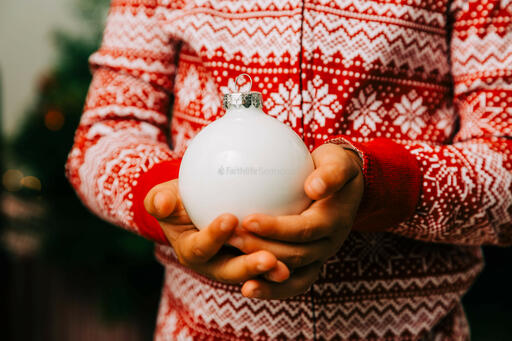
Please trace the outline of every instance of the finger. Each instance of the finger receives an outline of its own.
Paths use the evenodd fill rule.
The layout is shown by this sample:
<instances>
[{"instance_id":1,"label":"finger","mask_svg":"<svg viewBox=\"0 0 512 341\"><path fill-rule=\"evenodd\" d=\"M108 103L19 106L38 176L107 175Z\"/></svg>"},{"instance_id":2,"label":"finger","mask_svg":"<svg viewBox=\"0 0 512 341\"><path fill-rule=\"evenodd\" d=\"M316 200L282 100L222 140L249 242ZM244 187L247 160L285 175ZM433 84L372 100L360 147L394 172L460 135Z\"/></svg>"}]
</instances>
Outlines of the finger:
<instances>
[{"instance_id":1,"label":"finger","mask_svg":"<svg viewBox=\"0 0 512 341\"><path fill-rule=\"evenodd\" d=\"M192 231L196 233L197 229L193 224L170 224L160 221L160 226L162 230L166 236L168 241L173 245L177 244L176 243L176 241L180 236L180 235L188 231Z\"/></svg>"},{"instance_id":2,"label":"finger","mask_svg":"<svg viewBox=\"0 0 512 341\"><path fill-rule=\"evenodd\" d=\"M237 218L231 214L223 214L215 219L208 227L200 231L194 230L186 231L179 236L176 241L174 247L182 264L188 265L206 262L212 258L226 242L231 236L235 228L238 224Z\"/></svg>"},{"instance_id":3,"label":"finger","mask_svg":"<svg viewBox=\"0 0 512 341\"><path fill-rule=\"evenodd\" d=\"M171 225L187 225L192 224L192 222L182 203L178 197L178 202L172 214L165 218L159 220L162 222L164 222Z\"/></svg>"},{"instance_id":4,"label":"finger","mask_svg":"<svg viewBox=\"0 0 512 341\"><path fill-rule=\"evenodd\" d=\"M210 262L204 263L194 267L195 270L208 275L218 281L225 283L234 283L232 284L243 282L269 271L277 266L277 260L275 256L268 252L264 251L260 251L252 254L238 256L234 257L230 255L223 255L215 258Z\"/></svg>"},{"instance_id":5,"label":"finger","mask_svg":"<svg viewBox=\"0 0 512 341\"><path fill-rule=\"evenodd\" d=\"M296 272L286 281L282 283L272 283L262 280L253 279L246 282L243 284L241 291L244 296L249 298L268 299L284 299L306 293L318 277L321 267L321 263L315 263L308 266L301 268Z\"/></svg>"},{"instance_id":6,"label":"finger","mask_svg":"<svg viewBox=\"0 0 512 341\"><path fill-rule=\"evenodd\" d=\"M278 260L276 266L271 270L264 275L265 278L270 281L275 282L283 282L289 278L290 276L290 271L288 267L282 262Z\"/></svg>"},{"instance_id":7,"label":"finger","mask_svg":"<svg viewBox=\"0 0 512 341\"><path fill-rule=\"evenodd\" d=\"M291 268L303 267L316 261L327 259L330 255L328 254L333 248L332 242L328 239L324 238L310 243L294 244L281 242L273 240L261 238L251 233L246 232L242 229L238 229L233 235L227 243L237 248L246 254L263 250L269 251Z\"/></svg>"},{"instance_id":8,"label":"finger","mask_svg":"<svg viewBox=\"0 0 512 341\"><path fill-rule=\"evenodd\" d=\"M178 199L178 193L175 180L156 185L149 191L144 200L144 205L146 210L157 219L162 219L167 217L172 214L175 209L177 205Z\"/></svg>"},{"instance_id":9,"label":"finger","mask_svg":"<svg viewBox=\"0 0 512 341\"><path fill-rule=\"evenodd\" d=\"M302 243L315 241L330 235L333 228L332 224L333 216L326 214L319 214L316 209L311 208L299 215L279 216L272 216L261 214L253 214L248 216L244 219L242 224L243 228L260 236L271 239L288 242L295 242Z\"/></svg>"},{"instance_id":10,"label":"finger","mask_svg":"<svg viewBox=\"0 0 512 341\"><path fill-rule=\"evenodd\" d=\"M342 147L331 144L326 144L316 149L312 154L316 169L309 175L305 182L304 188L306 193L311 199L316 200L322 199L340 190L343 186L360 172L360 168Z\"/></svg>"}]
</instances>

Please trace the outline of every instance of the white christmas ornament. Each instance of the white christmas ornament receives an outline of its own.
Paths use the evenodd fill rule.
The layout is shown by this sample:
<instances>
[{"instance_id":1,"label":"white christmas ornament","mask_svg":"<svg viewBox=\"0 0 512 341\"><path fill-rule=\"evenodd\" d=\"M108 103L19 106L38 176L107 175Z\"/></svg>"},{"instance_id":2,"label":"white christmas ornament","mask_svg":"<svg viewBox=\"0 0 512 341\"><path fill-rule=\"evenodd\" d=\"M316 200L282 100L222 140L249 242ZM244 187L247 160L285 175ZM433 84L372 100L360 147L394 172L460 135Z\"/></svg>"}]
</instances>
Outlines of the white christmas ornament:
<instances>
[{"instance_id":1,"label":"white christmas ornament","mask_svg":"<svg viewBox=\"0 0 512 341\"><path fill-rule=\"evenodd\" d=\"M184 207L195 226L199 229L207 227L215 218L224 213L232 213L241 221L245 216L255 213L262 213L272 215L283 215L298 214L308 207L311 201L304 192L304 183L307 177L315 168L309 151L299 136L289 127L262 111L262 97L260 93L251 91L243 93L238 92L225 95L223 102L226 114L203 129L190 143L182 159L179 176L179 190ZM241 76L249 76L244 74L237 77L236 84Z\"/></svg>"}]
</instances>

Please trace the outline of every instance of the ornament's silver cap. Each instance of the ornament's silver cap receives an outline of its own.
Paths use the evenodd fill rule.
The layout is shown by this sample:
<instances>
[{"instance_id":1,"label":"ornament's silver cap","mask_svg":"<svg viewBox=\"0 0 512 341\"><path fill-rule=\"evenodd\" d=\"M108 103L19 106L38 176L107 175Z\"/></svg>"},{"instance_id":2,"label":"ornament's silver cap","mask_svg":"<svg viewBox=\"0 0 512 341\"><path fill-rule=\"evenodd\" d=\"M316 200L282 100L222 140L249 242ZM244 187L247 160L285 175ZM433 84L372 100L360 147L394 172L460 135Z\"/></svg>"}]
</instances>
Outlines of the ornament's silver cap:
<instances>
[{"instance_id":1,"label":"ornament's silver cap","mask_svg":"<svg viewBox=\"0 0 512 341\"><path fill-rule=\"evenodd\" d=\"M262 109L262 97L261 93L257 92L248 92L246 93L235 93L225 94L223 98L223 106L226 110L234 108L249 108Z\"/></svg>"},{"instance_id":2,"label":"ornament's silver cap","mask_svg":"<svg viewBox=\"0 0 512 341\"><path fill-rule=\"evenodd\" d=\"M241 108L249 108L262 109L262 95L258 92L250 91L252 87L252 78L247 74L241 74L235 78L235 82L236 88L237 86L236 92L232 93L225 94L223 98L223 105L224 109ZM239 79L244 77L248 78L249 82L249 90L246 92L240 92L239 85Z\"/></svg>"}]
</instances>

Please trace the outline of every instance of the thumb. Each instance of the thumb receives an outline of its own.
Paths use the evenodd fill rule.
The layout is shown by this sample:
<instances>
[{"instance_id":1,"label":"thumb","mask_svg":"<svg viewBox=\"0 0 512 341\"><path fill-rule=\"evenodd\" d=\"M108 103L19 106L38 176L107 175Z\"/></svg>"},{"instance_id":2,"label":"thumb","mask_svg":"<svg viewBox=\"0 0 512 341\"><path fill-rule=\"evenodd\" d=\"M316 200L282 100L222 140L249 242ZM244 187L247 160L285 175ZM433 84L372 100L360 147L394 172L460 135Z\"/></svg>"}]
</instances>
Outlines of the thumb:
<instances>
[{"instance_id":1,"label":"thumb","mask_svg":"<svg viewBox=\"0 0 512 341\"><path fill-rule=\"evenodd\" d=\"M360 168L347 151L338 145L328 143L319 147L312 152L312 157L315 165L315 169L308 177L305 182L304 188L307 195L314 200L319 200L325 198L338 191L347 183L356 176L360 172Z\"/></svg>"},{"instance_id":2,"label":"thumb","mask_svg":"<svg viewBox=\"0 0 512 341\"><path fill-rule=\"evenodd\" d=\"M176 180L173 180L168 182L162 183L154 187L149 191L144 200L144 204L145 208L149 214L153 215L156 219L164 219L171 215L175 210L177 206L178 202L178 194Z\"/></svg>"}]
</instances>

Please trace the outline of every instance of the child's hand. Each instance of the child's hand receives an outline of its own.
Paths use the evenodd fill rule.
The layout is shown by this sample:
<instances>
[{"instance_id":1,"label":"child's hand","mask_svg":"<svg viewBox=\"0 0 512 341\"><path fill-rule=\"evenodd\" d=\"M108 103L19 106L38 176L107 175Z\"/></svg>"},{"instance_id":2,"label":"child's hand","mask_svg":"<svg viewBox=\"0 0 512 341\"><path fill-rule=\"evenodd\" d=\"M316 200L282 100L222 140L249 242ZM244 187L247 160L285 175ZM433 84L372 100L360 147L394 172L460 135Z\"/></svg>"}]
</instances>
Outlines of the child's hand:
<instances>
[{"instance_id":1,"label":"child's hand","mask_svg":"<svg viewBox=\"0 0 512 341\"><path fill-rule=\"evenodd\" d=\"M326 144L315 150L312 154L316 169L305 181L305 190L308 196L315 200L311 206L299 215L273 217L261 214L254 214L245 218L242 225L244 227L237 230L229 242L244 252L249 253L264 250L269 251L294 270L290 278L282 283L272 283L262 280L250 280L243 285L242 292L245 296L266 299L282 299L306 292L317 278L324 262L338 251L349 234L363 194L364 184L360 159L354 152L345 150L340 145Z\"/></svg>"},{"instance_id":2,"label":"child's hand","mask_svg":"<svg viewBox=\"0 0 512 341\"><path fill-rule=\"evenodd\" d=\"M151 189L144 200L145 209L158 220L167 238L174 250L180 263L212 279L225 283L235 284L254 278L259 275L264 275L268 279L274 281L285 281L289 276L289 269L271 253L267 251L257 251L253 253L242 255L226 252L222 247L231 236L238 223L237 217L230 214L224 214L215 219L208 227L200 231L195 228L187 214L180 200L177 184L177 179L158 185Z\"/></svg>"}]
</instances>

